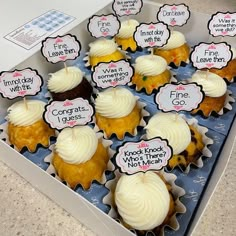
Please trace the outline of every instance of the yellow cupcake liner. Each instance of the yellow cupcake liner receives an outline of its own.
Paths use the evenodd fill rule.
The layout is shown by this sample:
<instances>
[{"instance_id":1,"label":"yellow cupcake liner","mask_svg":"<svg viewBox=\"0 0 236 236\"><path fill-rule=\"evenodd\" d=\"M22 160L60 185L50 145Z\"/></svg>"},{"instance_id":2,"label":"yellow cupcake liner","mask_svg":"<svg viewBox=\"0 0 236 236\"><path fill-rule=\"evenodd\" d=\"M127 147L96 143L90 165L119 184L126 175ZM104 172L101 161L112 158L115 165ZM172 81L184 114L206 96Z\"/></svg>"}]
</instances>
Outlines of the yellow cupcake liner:
<instances>
[{"instance_id":1,"label":"yellow cupcake liner","mask_svg":"<svg viewBox=\"0 0 236 236\"><path fill-rule=\"evenodd\" d=\"M138 127L142 127L146 126L146 120L145 122L144 118L150 116L150 114L149 112L145 110L146 103L139 101L139 97L137 96L135 96L138 107L141 111L141 117L140 121L138 125L134 130L134 133L130 133L128 132L124 133L124 134L122 138L117 137L117 136L114 132L110 137L115 136L117 139L122 140L128 135L132 136L136 136L138 133ZM101 130L96 123L96 118L94 115L92 123L94 123L96 129L102 131L105 139L109 139L105 131ZM96 114L96 109L95 112Z\"/></svg>"},{"instance_id":2,"label":"yellow cupcake liner","mask_svg":"<svg viewBox=\"0 0 236 236\"><path fill-rule=\"evenodd\" d=\"M84 57L83 60L85 64L85 65L87 68L91 68L91 71L93 71L93 66L91 66L89 56L89 52L86 52ZM128 60L130 59L130 55L129 57L128 52L123 50L118 47L117 50L118 51L122 54L123 54L124 58L123 60ZM109 63L111 61L115 61L111 59L109 62L105 61L107 62L103 62L105 63ZM115 60L117 61L121 60L120 58L119 60ZM102 63L102 62L103 61L99 62L100 63ZM109 55L106 56L109 57Z\"/></svg>"}]
</instances>

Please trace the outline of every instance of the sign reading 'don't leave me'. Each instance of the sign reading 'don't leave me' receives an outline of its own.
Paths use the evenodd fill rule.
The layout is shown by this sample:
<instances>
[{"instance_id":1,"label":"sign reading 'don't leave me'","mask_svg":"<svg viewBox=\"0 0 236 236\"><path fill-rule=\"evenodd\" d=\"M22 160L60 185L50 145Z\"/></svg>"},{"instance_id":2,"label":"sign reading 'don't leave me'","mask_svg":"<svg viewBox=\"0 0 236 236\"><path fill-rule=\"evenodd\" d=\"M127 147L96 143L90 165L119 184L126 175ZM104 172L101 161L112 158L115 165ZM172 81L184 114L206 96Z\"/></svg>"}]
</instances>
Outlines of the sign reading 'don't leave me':
<instances>
[{"instance_id":1,"label":"sign reading 'don't leave me'","mask_svg":"<svg viewBox=\"0 0 236 236\"><path fill-rule=\"evenodd\" d=\"M34 70L30 68L28 68L21 70L7 71L0 73L0 92L2 96L9 99L13 99L17 97L24 97L28 95L35 95L39 92L41 91L41 86L42 88L43 81L42 77L38 74L37 70Z\"/></svg>"},{"instance_id":2,"label":"sign reading 'don't leave me'","mask_svg":"<svg viewBox=\"0 0 236 236\"><path fill-rule=\"evenodd\" d=\"M48 37L44 40L42 42L42 46L41 51L43 56L51 63L64 62L68 60L73 60L78 57L81 49L81 47L80 43L74 35L66 34L68 35L53 37Z\"/></svg>"},{"instance_id":3,"label":"sign reading 'don't leave me'","mask_svg":"<svg viewBox=\"0 0 236 236\"><path fill-rule=\"evenodd\" d=\"M157 14L157 19L171 26L181 26L187 23L187 21L190 17L190 12L188 6L187 6L184 4L180 4L176 5L174 4L172 5L164 4L159 10Z\"/></svg>"},{"instance_id":4,"label":"sign reading 'don't leave me'","mask_svg":"<svg viewBox=\"0 0 236 236\"><path fill-rule=\"evenodd\" d=\"M172 155L172 148L168 144L167 140L162 139L158 137L157 138L151 139L146 141L142 140L138 142L127 142L123 144L118 149L118 151L115 157L116 163L119 167L123 173L132 174L139 172L145 172L149 170L159 170L166 166L168 162Z\"/></svg>"},{"instance_id":5,"label":"sign reading 'don't leave me'","mask_svg":"<svg viewBox=\"0 0 236 236\"><path fill-rule=\"evenodd\" d=\"M81 98L77 98L73 100L57 101L52 101L48 104L46 105L45 110L43 116L45 120L50 126L51 128L55 128L58 130L60 130L67 127L73 127L79 125L84 125L90 122L94 113L94 109L93 108L89 103L88 101Z\"/></svg>"}]
</instances>

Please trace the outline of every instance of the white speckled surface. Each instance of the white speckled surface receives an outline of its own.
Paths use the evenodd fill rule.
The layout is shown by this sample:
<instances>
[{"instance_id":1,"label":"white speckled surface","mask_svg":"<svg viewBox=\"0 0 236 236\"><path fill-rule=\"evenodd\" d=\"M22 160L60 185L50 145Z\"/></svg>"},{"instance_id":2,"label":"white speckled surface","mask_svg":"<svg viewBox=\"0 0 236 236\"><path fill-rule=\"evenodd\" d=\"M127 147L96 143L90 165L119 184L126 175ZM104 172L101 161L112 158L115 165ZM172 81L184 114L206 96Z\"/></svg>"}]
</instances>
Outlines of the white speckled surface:
<instances>
[{"instance_id":1,"label":"white speckled surface","mask_svg":"<svg viewBox=\"0 0 236 236\"><path fill-rule=\"evenodd\" d=\"M4 164L0 162L0 224L0 236L12 236L16 235L23 236L72 236L76 235L83 236L92 236L96 235L92 231L88 229L53 202L45 196L35 189L17 174ZM223 235L232 236L236 235L236 177L236 147L235 145L227 168L213 196L210 201L202 218L193 235L194 236L201 236L205 235L210 236L218 236ZM209 13L213 13L218 10L225 11L236 11L236 0L211 0L199 1L193 0L183 1L179 0L171 1L160 1L157 2L169 3L185 3L193 10Z\"/></svg>"}]
</instances>

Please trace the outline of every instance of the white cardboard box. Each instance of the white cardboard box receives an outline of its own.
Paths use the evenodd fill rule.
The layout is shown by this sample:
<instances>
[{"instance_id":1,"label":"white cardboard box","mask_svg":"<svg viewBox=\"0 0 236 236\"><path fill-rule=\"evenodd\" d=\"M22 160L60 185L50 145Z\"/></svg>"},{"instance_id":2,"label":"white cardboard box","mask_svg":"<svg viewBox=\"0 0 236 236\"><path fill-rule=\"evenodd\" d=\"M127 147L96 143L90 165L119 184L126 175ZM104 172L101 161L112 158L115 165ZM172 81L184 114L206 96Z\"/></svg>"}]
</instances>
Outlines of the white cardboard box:
<instances>
[{"instance_id":1,"label":"white cardboard box","mask_svg":"<svg viewBox=\"0 0 236 236\"><path fill-rule=\"evenodd\" d=\"M106 14L111 12L111 6L105 7L113 1L109 0L98 0L100 1L88 0L84 1L72 0L65 1L61 0L56 2L44 0L37 2L27 0L21 1L8 0L2 7L0 41L0 49L5 58L1 60L0 67L0 71L11 70L15 68L20 69L27 67L31 67L38 70L41 75L45 75L54 70L55 72L57 66L46 62L42 56L40 51L41 43L31 49L27 50L5 39L5 36L19 27L50 10L55 9L75 17L73 21L50 36L61 35L69 32L76 35L79 40L82 44L82 48L86 51L88 41L93 41L86 29L87 19L93 14L99 11ZM80 221L93 230L99 235L106 236L116 235L129 236L134 235L118 223L102 212L78 194L66 187L61 183L21 155L2 141L0 141L0 147L1 153L0 160L4 162L22 176L34 186L65 209ZM214 172L202 199L190 228L188 235L193 231L212 194L219 180L225 169L231 152L236 130L236 123L234 122ZM202 29L201 24L209 19L208 15L197 13L192 13L189 23L181 30L185 33L187 40L196 45L200 41L209 41L210 39L207 29ZM144 1L145 4L142 11L139 16L141 20L145 22L154 21L156 16L154 5L158 7L158 4L148 1ZM5 115L7 107L13 102L6 99L0 98L1 109L0 116ZM196 32L198 28L202 31L200 33ZM197 18L202 20L196 20Z\"/></svg>"}]
</instances>

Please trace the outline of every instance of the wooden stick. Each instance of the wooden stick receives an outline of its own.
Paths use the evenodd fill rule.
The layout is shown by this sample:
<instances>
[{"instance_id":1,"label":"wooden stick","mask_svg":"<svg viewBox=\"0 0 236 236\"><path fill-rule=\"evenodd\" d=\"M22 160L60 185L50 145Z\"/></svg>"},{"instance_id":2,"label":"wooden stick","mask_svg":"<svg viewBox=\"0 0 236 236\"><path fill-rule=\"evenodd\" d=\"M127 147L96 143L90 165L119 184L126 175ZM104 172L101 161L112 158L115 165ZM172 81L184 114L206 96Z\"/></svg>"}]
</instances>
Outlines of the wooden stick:
<instances>
[{"instance_id":1,"label":"wooden stick","mask_svg":"<svg viewBox=\"0 0 236 236\"><path fill-rule=\"evenodd\" d=\"M23 99L26 110L28 110L28 105L26 99L26 97L23 98Z\"/></svg>"},{"instance_id":2,"label":"wooden stick","mask_svg":"<svg viewBox=\"0 0 236 236\"><path fill-rule=\"evenodd\" d=\"M65 62L63 62L64 64L64 68L65 66L66 73L68 73L68 68Z\"/></svg>"}]
</instances>

